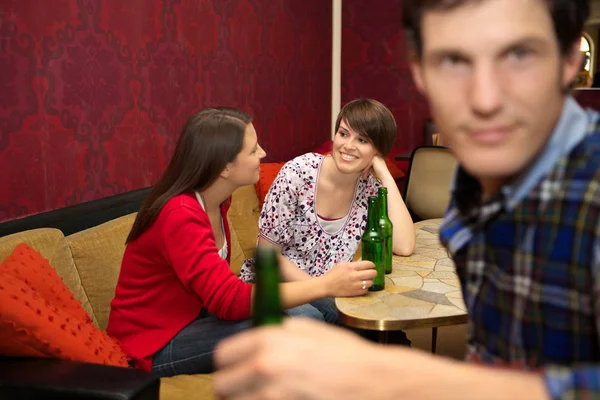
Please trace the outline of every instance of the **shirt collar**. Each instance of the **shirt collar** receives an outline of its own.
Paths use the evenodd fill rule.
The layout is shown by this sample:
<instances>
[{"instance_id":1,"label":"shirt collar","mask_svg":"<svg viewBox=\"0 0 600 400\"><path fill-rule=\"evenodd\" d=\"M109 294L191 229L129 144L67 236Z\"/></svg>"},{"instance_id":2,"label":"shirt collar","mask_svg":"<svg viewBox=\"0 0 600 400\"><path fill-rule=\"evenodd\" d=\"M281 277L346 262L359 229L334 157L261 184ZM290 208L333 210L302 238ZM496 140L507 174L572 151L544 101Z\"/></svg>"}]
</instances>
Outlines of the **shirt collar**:
<instances>
[{"instance_id":1,"label":"shirt collar","mask_svg":"<svg viewBox=\"0 0 600 400\"><path fill-rule=\"evenodd\" d=\"M541 152L529 167L515 180L501 189L506 202L505 206L508 210L512 210L521 200L523 200L539 180L553 168L560 159L571 152L575 146L579 144L585 137L587 131L589 120L588 115L582 107L569 95L565 102L561 116L549 140L543 148Z\"/></svg>"}]
</instances>

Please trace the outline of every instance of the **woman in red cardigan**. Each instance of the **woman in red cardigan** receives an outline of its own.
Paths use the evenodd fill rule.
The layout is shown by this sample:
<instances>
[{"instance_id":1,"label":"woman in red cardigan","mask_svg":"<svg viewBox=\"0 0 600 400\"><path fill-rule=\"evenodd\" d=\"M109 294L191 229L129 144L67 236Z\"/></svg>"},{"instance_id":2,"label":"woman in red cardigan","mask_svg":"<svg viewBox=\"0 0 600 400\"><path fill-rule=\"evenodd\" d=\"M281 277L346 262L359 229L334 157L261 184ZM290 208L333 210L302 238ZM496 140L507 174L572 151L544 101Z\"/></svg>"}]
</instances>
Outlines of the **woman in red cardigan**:
<instances>
[{"instance_id":1,"label":"woman in red cardigan","mask_svg":"<svg viewBox=\"0 0 600 400\"><path fill-rule=\"evenodd\" d=\"M256 183L259 179L260 161L266 154L257 141L257 136L250 117L239 110L227 108L209 108L192 115L181 134L172 159L163 176L143 203L129 235L107 328L108 333L116 338L137 367L164 376L213 372L212 355L215 345L223 338L250 327L253 286L240 280L229 268L229 229L226 217L231 194L239 187ZM282 302L286 309L326 297L363 295L371 285L375 273L372 262L340 263L320 278L280 284Z\"/></svg>"}]
</instances>

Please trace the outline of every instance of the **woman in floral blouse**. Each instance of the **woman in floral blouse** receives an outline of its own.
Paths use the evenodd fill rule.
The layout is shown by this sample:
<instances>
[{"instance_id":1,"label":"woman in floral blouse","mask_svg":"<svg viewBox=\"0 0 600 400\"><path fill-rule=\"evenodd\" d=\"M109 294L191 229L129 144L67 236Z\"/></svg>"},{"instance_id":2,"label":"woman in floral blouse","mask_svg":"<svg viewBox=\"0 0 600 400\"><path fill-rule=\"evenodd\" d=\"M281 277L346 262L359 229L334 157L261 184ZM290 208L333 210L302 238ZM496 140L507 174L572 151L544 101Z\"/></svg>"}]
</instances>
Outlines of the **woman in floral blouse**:
<instances>
[{"instance_id":1,"label":"woman in floral blouse","mask_svg":"<svg viewBox=\"0 0 600 400\"><path fill-rule=\"evenodd\" d=\"M411 255L415 244L415 233L412 220L395 182L386 165L384 158L390 151L396 137L396 124L392 113L380 102L369 99L357 99L345 105L338 115L331 155L325 156L313 153L308 153L297 157L285 164L274 181L265 199L259 221L259 244L279 248L283 255L281 268L282 278L287 281L300 281L325 274L337 263L351 261L356 253L366 226L369 196L377 195L378 187L385 186L388 190L388 215L393 224L393 253L401 255ZM289 310L287 314L308 316L333 323L337 323L337 312L332 298L326 298ZM242 279L250 282L254 279L253 260L246 260L242 268Z\"/></svg>"}]
</instances>

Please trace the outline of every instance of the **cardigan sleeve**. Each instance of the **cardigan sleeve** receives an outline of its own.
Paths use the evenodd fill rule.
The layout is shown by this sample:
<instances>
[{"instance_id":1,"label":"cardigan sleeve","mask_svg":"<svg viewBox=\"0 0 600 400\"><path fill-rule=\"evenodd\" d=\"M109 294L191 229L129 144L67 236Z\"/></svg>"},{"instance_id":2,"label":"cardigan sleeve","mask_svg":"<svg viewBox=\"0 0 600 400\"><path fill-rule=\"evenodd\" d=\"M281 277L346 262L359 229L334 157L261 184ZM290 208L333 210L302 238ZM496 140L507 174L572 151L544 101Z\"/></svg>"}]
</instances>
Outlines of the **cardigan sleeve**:
<instances>
[{"instance_id":1,"label":"cardigan sleeve","mask_svg":"<svg viewBox=\"0 0 600 400\"><path fill-rule=\"evenodd\" d=\"M251 295L252 285L242 282L231 270L227 261L219 256L208 216L205 212L183 205L168 212L165 216L162 232L165 249L165 258L176 274L181 283L186 289L195 293L209 312L224 320L237 320L249 318L251 306Z\"/></svg>"}]
</instances>

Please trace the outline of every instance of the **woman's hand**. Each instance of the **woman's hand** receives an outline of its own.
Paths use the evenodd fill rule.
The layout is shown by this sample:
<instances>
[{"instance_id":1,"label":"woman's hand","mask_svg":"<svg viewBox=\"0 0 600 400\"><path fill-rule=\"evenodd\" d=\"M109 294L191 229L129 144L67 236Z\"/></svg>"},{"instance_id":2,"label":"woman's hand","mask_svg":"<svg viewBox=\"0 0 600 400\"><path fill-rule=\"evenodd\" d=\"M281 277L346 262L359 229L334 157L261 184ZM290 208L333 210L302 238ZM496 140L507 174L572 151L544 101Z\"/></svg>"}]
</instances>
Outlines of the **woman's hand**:
<instances>
[{"instance_id":1,"label":"woman's hand","mask_svg":"<svg viewBox=\"0 0 600 400\"><path fill-rule=\"evenodd\" d=\"M342 262L337 264L333 267L325 274L321 278L327 281L325 285L330 297L347 297L363 295L373 283L372 280L377 274L373 263L369 261L358 261L354 262Z\"/></svg>"},{"instance_id":2,"label":"woman's hand","mask_svg":"<svg viewBox=\"0 0 600 400\"><path fill-rule=\"evenodd\" d=\"M371 162L363 172L362 177L364 179L366 179L371 171L372 170L375 177L381 182L386 174L391 176L388 168L384 158L379 155L373 157Z\"/></svg>"}]
</instances>

